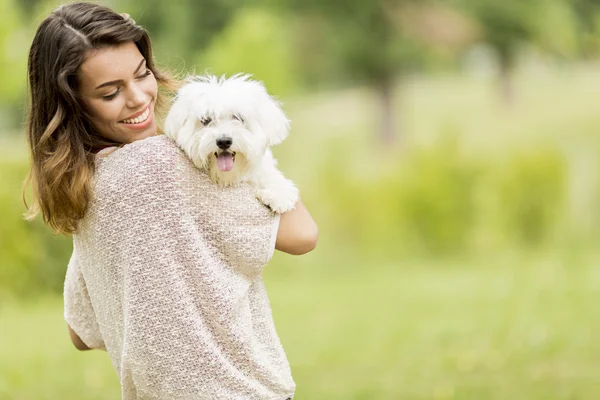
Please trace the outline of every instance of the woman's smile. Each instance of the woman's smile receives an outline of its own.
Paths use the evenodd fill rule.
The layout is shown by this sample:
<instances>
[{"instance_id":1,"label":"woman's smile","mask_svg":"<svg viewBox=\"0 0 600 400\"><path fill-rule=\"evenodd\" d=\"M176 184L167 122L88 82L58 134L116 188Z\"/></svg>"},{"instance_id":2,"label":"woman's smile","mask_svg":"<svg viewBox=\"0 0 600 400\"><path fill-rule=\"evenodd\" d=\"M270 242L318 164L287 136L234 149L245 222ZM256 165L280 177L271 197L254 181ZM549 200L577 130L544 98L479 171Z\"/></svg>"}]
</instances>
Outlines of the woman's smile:
<instances>
[{"instance_id":1,"label":"woman's smile","mask_svg":"<svg viewBox=\"0 0 600 400\"><path fill-rule=\"evenodd\" d=\"M128 127L126 128L137 130L141 130L147 128L153 121L154 116L153 107L154 103L151 101L143 110L132 115L118 122Z\"/></svg>"}]
</instances>

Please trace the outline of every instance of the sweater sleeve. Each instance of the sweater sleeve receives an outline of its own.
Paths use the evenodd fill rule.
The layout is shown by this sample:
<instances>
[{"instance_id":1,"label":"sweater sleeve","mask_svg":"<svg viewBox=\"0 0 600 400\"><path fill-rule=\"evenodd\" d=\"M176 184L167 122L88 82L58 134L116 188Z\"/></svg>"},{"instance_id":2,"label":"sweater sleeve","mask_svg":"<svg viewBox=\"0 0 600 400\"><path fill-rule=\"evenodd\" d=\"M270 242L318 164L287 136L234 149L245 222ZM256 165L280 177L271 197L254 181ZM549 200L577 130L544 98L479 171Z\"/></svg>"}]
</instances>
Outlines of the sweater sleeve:
<instances>
[{"instance_id":1,"label":"sweater sleeve","mask_svg":"<svg viewBox=\"0 0 600 400\"><path fill-rule=\"evenodd\" d=\"M97 323L95 314L85 281L78 264L77 259L77 254L75 248L68 265L64 285L64 318L71 328L89 348L105 349L105 345Z\"/></svg>"}]
</instances>

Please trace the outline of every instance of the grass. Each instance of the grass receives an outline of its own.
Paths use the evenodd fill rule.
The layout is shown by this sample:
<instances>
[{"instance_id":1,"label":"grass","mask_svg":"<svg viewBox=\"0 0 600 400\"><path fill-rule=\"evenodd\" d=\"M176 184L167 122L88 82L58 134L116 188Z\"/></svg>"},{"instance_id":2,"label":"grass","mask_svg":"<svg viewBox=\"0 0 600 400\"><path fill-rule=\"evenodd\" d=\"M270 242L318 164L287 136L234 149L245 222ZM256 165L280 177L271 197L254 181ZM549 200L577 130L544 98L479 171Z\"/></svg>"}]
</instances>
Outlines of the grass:
<instances>
[{"instance_id":1,"label":"grass","mask_svg":"<svg viewBox=\"0 0 600 400\"><path fill-rule=\"evenodd\" d=\"M452 265L413 263L409 265L350 265L347 271L321 264L293 270L281 266L265 272L275 320L296 380L298 399L594 399L600 391L600 343L596 340L600 326L600 266L595 258L579 259L579 265L545 256L505 262L487 260L485 265ZM0 330L0 399L106 399L119 397L119 385L105 352L77 352L69 342L63 321L61 298L44 298L25 304L10 303L0 308L0 319L4 328ZM288 256L278 255L275 265L285 264Z\"/></svg>"},{"instance_id":2,"label":"grass","mask_svg":"<svg viewBox=\"0 0 600 400\"><path fill-rule=\"evenodd\" d=\"M265 272L276 324L298 385L296 399L540 399L597 399L600 392L600 342L596 340L600 327L600 258L593 256L567 257L556 251L534 256L497 256L468 262L436 260L399 263L386 254L373 264L350 259L350 253L366 256L366 249L336 250L328 241L328 227L321 225L321 242L315 253L299 258L278 254ZM573 198L582 199L581 216L590 220L590 193L599 191L593 184L597 159L599 70L591 65L563 71L521 71L516 85L518 98L513 108L503 108L494 97L495 91L492 80L445 77L411 80L398 87L398 121L406 129L405 146L427 145L449 131L460 133L460 143L472 153L488 157L502 156L511 148L549 142L568 146L575 162L572 174L582 179ZM62 300L56 296L0 303L0 399L28 400L61 399L119 399L119 383L105 352L77 352L70 344L62 317ZM372 94L360 89L287 100L284 105L294 123L291 136L275 150L285 174L297 181L313 214L322 221L336 204L328 204L327 192L318 192L323 172L320 162L329 157L336 160L326 164L377 176L379 149L375 144L378 120ZM27 158L20 141L0 137L0 157L11 162ZM310 158L297 149L311 149Z\"/></svg>"}]
</instances>

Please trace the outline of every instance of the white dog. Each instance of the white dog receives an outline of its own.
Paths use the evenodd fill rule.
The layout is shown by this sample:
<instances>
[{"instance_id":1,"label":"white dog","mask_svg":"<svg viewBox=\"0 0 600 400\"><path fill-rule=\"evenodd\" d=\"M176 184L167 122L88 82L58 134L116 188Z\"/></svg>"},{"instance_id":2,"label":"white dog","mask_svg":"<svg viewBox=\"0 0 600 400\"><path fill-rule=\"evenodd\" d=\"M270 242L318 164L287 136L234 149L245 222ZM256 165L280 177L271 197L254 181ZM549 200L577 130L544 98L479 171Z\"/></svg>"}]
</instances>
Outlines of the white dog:
<instances>
[{"instance_id":1,"label":"white dog","mask_svg":"<svg viewBox=\"0 0 600 400\"><path fill-rule=\"evenodd\" d=\"M286 179L276 167L276 162L269 147L281 142L288 136L290 123L278 104L267 92L261 83L251 80L249 76L238 74L227 79L208 75L190 78L179 91L165 121L165 133L177 143L187 154L196 166L207 171L212 181L220 185L229 185L241 182L249 182L255 187L257 198L277 213L282 213L293 209L299 197L298 190L291 180Z\"/></svg>"}]
</instances>

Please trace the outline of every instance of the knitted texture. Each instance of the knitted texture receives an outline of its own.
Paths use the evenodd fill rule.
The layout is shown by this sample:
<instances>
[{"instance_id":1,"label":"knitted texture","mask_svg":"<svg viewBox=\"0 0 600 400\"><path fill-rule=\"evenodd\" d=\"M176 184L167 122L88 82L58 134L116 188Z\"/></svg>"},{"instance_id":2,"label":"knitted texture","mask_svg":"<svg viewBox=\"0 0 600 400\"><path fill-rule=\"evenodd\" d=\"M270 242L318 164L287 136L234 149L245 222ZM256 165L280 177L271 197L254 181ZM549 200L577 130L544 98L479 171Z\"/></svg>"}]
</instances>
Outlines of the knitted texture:
<instances>
[{"instance_id":1,"label":"knitted texture","mask_svg":"<svg viewBox=\"0 0 600 400\"><path fill-rule=\"evenodd\" d=\"M93 200L73 239L74 249L67 271L64 290L65 319L88 347L106 349L121 382L123 399L286 399L292 397L295 389L289 365L275 329L261 271L273 254L279 218L255 198L252 188L247 183L224 188L213 184L205 173L196 168L172 141L162 135L131 143L109 154L105 151L97 156Z\"/></svg>"}]
</instances>

